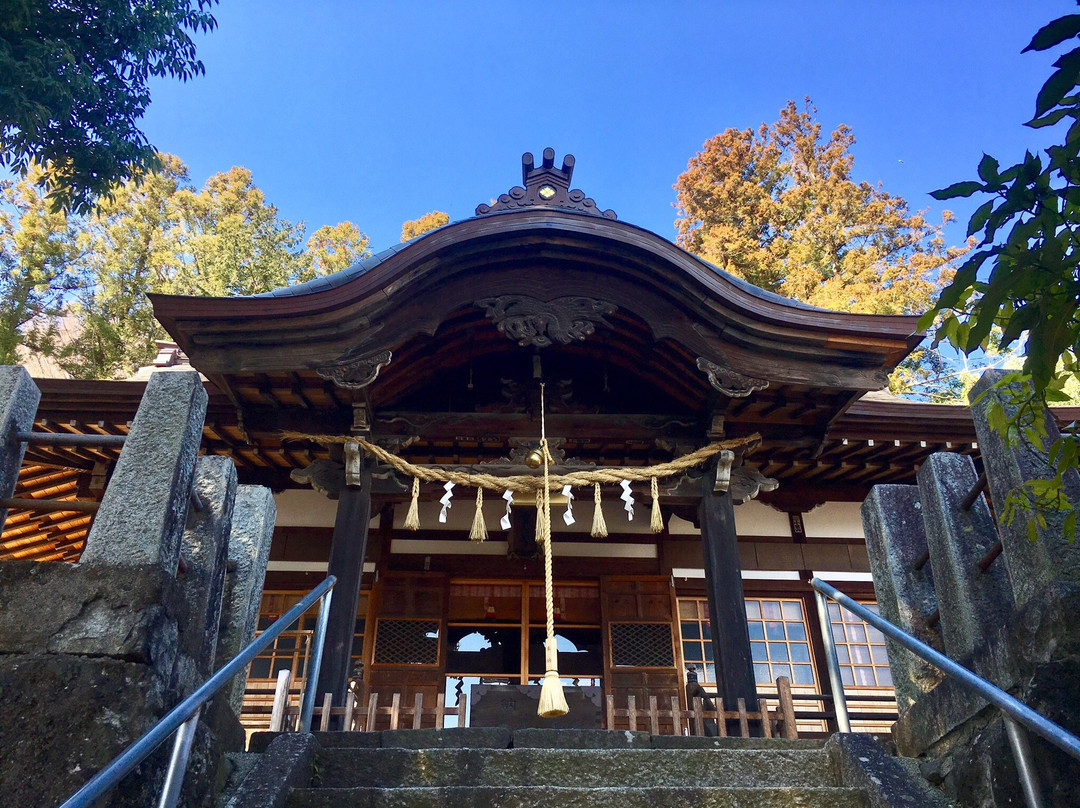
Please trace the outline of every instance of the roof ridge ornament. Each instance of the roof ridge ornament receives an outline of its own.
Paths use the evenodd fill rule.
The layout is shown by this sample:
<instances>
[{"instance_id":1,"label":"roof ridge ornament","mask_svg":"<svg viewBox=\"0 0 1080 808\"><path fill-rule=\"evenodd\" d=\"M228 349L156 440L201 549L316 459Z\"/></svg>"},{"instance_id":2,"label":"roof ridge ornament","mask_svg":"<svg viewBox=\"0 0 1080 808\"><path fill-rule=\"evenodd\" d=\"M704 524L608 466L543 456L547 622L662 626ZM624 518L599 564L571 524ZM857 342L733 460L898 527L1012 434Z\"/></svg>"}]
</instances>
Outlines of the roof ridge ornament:
<instances>
[{"instance_id":1,"label":"roof ridge ornament","mask_svg":"<svg viewBox=\"0 0 1080 808\"><path fill-rule=\"evenodd\" d=\"M554 168L555 150L549 147L544 150L541 166L536 168L531 151L522 154L522 174L524 187L518 186L512 187L508 193L501 194L495 203L478 205L475 212L478 217L499 211L538 206L544 206L572 210L613 220L618 218L612 209L601 211L592 198L588 198L580 189L569 189L576 160L570 153L565 155L561 169Z\"/></svg>"}]
</instances>

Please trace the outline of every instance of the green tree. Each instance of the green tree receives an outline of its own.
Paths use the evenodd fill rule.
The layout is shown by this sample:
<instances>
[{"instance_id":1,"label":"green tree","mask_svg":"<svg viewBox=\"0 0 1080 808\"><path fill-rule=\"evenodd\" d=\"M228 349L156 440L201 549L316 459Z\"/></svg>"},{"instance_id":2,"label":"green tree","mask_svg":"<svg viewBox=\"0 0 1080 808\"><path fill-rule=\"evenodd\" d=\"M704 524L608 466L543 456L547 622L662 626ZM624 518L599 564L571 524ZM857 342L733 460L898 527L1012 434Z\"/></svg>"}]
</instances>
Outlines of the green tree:
<instances>
[{"instance_id":1,"label":"green tree","mask_svg":"<svg viewBox=\"0 0 1080 808\"><path fill-rule=\"evenodd\" d=\"M39 169L33 165L25 178L19 181L6 180L0 183L0 336L0 364L16 364L21 360L20 347L41 351L51 351L56 334L56 319L62 312L65 296L80 286L83 278L79 260L82 248L77 230L63 213L51 211L37 188Z\"/></svg>"},{"instance_id":2,"label":"green tree","mask_svg":"<svg viewBox=\"0 0 1080 808\"><path fill-rule=\"evenodd\" d=\"M159 155L159 170L133 178L104 197L92 215L79 221L85 250L85 282L67 308L79 323L78 335L55 351L61 367L76 378L108 378L125 375L154 358L154 340L165 336L153 315L147 292L170 289L186 269L187 260L183 252L183 231L176 200L188 185L188 169L179 159L169 155Z\"/></svg>"},{"instance_id":3,"label":"green tree","mask_svg":"<svg viewBox=\"0 0 1080 808\"><path fill-rule=\"evenodd\" d=\"M250 172L240 167L211 177L200 191L190 184L187 167L176 156L158 155L156 171L142 173L111 189L89 216L52 212L36 181L35 168L25 180L3 184L4 204L0 212L0 260L5 271L0 281L0 356L15 362L20 347L52 355L69 374L81 378L112 378L125 376L154 357L154 341L166 336L154 318L147 294L151 292L203 295L245 295L263 292L341 270L366 254L368 239L351 221L317 229L302 250L305 226L284 220L253 183ZM55 338L57 318L63 315L75 322L76 335L60 344Z\"/></svg>"},{"instance_id":4,"label":"green tree","mask_svg":"<svg viewBox=\"0 0 1080 808\"><path fill-rule=\"evenodd\" d=\"M906 202L874 185L852 179L854 137L850 128L842 124L826 140L815 117L817 111L807 99L802 110L789 100L775 124L763 124L756 130L729 129L707 141L676 182L678 217L676 221L679 245L725 270L768 290L824 308L882 314L921 313L927 309L962 248L946 248L942 228L950 213L937 226L909 210Z\"/></svg>"},{"instance_id":5,"label":"green tree","mask_svg":"<svg viewBox=\"0 0 1080 808\"><path fill-rule=\"evenodd\" d=\"M148 84L151 77L172 76L185 81L205 71L189 34L214 28L216 21L208 10L216 0L67 0L63 4L41 0L10 0L0 7L0 165L25 175L33 162L43 167L36 180L46 188L53 208L88 213L96 198L120 183L156 166L154 150L137 126L150 101Z\"/></svg>"},{"instance_id":6,"label":"green tree","mask_svg":"<svg viewBox=\"0 0 1080 808\"><path fill-rule=\"evenodd\" d=\"M308 238L305 249L307 264L299 279L303 281L341 271L370 255L369 239L353 222L342 222L335 226L325 225L317 230Z\"/></svg>"},{"instance_id":7,"label":"green tree","mask_svg":"<svg viewBox=\"0 0 1080 808\"><path fill-rule=\"evenodd\" d=\"M968 235L981 235L980 241L922 321L925 327L940 317L935 339L948 342L967 355L983 350L998 335L1002 347L1018 346L1023 356L1022 369L1003 378L1001 386L1014 391L1011 417L999 408L990 413L995 425L1014 441L1024 440L1047 449L1055 469L1053 479L1032 481L1008 500L1004 509L1007 519L1024 510L1031 514L1030 531L1048 509L1070 511L1065 527L1075 538L1078 506L1065 496L1064 476L1078 467L1077 443L1070 435L1046 447L1046 405L1069 398L1066 386L1080 376L1080 107L1080 46L1061 54L1036 99L1034 118L1025 125L1034 128L1068 125L1061 143L1047 148L1044 157L1027 152L1021 161L1002 170L997 159L985 154L977 167L978 180L959 182L933 194L940 199L982 195L988 197L969 219ZM1038 31L1024 51L1046 51L1080 41L1080 14L1055 19Z\"/></svg>"},{"instance_id":8,"label":"green tree","mask_svg":"<svg viewBox=\"0 0 1080 808\"><path fill-rule=\"evenodd\" d=\"M439 211L432 211L415 220L411 220L404 222L402 227L401 242L406 242L424 233L441 227L449 223L449 214Z\"/></svg>"},{"instance_id":9,"label":"green tree","mask_svg":"<svg viewBox=\"0 0 1080 808\"><path fill-rule=\"evenodd\" d=\"M179 190L175 201L184 231L182 249L187 259L168 290L176 293L214 296L255 294L295 283L304 271L304 263L300 256L305 228L280 217L276 206L267 203L263 192L255 185L250 171L240 166L208 178L201 192L189 187Z\"/></svg>"}]
</instances>

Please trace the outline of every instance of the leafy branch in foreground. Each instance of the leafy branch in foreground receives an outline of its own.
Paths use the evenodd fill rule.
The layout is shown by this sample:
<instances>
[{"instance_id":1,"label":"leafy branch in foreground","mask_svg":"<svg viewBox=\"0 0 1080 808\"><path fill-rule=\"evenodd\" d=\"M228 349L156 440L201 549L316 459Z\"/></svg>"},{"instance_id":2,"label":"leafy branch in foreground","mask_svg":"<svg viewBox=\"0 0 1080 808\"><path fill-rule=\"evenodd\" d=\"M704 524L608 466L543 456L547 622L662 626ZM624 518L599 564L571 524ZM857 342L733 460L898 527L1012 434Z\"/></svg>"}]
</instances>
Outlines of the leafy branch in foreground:
<instances>
[{"instance_id":1,"label":"leafy branch in foreground","mask_svg":"<svg viewBox=\"0 0 1080 808\"><path fill-rule=\"evenodd\" d=\"M1001 348L1020 347L1024 359L1021 371L1005 375L996 386L1006 393L1007 406L991 406L990 423L1016 446L1022 442L1048 454L1050 465L1045 478L1031 480L1010 495L1001 512L1006 521L1025 511L1029 516L1028 535L1045 526L1047 511L1069 512L1065 530L1075 540L1078 504L1066 497L1066 476L1075 475L1079 461L1075 439L1068 434L1048 445L1046 406L1070 401L1064 387L1069 379L1080 377L1080 124L1080 46L1058 57L1054 71L1038 93L1034 118L1025 125L1036 129L1068 123L1063 142L1045 149L1045 157L1027 152L1022 161L1002 170L998 160L985 154L978 165L978 180L959 182L932 194L940 200L981 195L990 197L971 215L967 235L981 234L981 240L919 324L927 329L940 317L934 343L947 342L967 355L987 347L996 334ZM1038 31L1023 52L1049 50L1080 39L1080 14L1055 19Z\"/></svg>"}]
</instances>

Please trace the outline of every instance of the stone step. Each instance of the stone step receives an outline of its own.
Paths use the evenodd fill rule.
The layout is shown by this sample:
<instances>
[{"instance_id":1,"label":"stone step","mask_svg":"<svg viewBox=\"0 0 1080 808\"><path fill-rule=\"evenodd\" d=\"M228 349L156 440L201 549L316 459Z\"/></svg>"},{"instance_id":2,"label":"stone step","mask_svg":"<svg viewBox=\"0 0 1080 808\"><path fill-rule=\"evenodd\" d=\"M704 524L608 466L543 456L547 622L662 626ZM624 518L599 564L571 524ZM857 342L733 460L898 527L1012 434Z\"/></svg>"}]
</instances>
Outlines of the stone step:
<instances>
[{"instance_id":1,"label":"stone step","mask_svg":"<svg viewBox=\"0 0 1080 808\"><path fill-rule=\"evenodd\" d=\"M802 739L677 736L671 735L652 735L646 732L612 732L600 730L560 730L532 729L511 731L504 727L491 728L467 728L407 730L368 732L313 732L314 736L322 748L476 748L629 749L653 748L664 749L719 749L810 750L823 748L826 739ZM264 751L273 739L285 733L256 732L251 738L250 749L255 752Z\"/></svg>"},{"instance_id":2,"label":"stone step","mask_svg":"<svg viewBox=\"0 0 1080 808\"><path fill-rule=\"evenodd\" d=\"M847 788L709 788L687 787L619 788L588 789L546 786L491 787L407 788L386 789L366 788L341 789L333 788L302 789L293 791L287 803L288 808L686 808L691 805L697 808L871 808L863 790Z\"/></svg>"},{"instance_id":3,"label":"stone step","mask_svg":"<svg viewBox=\"0 0 1080 808\"><path fill-rule=\"evenodd\" d=\"M384 749L341 748L325 750L318 769L321 786L351 788L499 786L509 784L587 788L621 787L636 788L685 786L792 787L834 786L840 782L831 756L823 750L581 749Z\"/></svg>"}]
</instances>

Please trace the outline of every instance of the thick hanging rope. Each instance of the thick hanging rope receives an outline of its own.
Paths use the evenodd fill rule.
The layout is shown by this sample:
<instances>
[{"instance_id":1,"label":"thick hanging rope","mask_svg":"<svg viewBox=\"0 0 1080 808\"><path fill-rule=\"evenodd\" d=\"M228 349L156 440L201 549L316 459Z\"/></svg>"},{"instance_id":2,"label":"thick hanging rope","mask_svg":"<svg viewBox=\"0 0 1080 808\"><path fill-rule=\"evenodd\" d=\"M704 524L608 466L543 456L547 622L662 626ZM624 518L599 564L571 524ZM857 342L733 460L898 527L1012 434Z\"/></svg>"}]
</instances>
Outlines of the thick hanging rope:
<instances>
[{"instance_id":1,"label":"thick hanging rope","mask_svg":"<svg viewBox=\"0 0 1080 808\"><path fill-rule=\"evenodd\" d=\"M508 489L516 493L538 493L546 484L560 490L565 485L580 487L597 484L617 485L626 480L633 482L650 482L654 478L670 477L700 465L723 450L741 450L747 454L760 444L761 436L757 432L747 437L712 443L691 453L664 463L643 467L600 468L573 472L541 478L533 475L498 476L480 472L470 472L415 465L377 445L357 436L336 436L285 431L281 433L282 441L308 440L326 446L356 442L366 452L405 475L426 482L452 482L457 485L480 487L502 493Z\"/></svg>"},{"instance_id":2,"label":"thick hanging rope","mask_svg":"<svg viewBox=\"0 0 1080 808\"><path fill-rule=\"evenodd\" d=\"M544 474L544 483L542 491L542 510L538 510L537 539L544 551L546 616L545 671L538 706L538 716L546 718L559 717L569 712L558 671L556 638L554 632L552 559L550 505L550 480L549 467L553 462L547 445L544 405L544 385L541 381L540 388L541 435L540 447L543 458Z\"/></svg>"}]
</instances>

